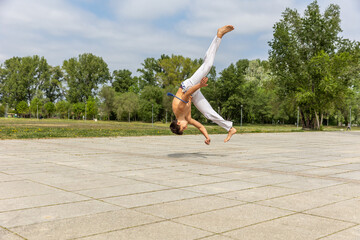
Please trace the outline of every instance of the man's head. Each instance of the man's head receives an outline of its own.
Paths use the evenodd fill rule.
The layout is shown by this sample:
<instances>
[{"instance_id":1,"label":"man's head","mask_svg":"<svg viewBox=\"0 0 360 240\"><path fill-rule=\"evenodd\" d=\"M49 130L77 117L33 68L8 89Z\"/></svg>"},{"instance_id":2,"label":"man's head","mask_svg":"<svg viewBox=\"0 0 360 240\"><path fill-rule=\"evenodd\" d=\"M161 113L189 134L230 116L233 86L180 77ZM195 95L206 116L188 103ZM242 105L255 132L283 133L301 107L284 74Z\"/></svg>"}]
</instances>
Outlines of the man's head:
<instances>
[{"instance_id":1,"label":"man's head","mask_svg":"<svg viewBox=\"0 0 360 240\"><path fill-rule=\"evenodd\" d=\"M188 129L187 128L188 121L184 120L179 121L176 119L172 121L170 125L170 128L172 132L178 135L182 135L184 130Z\"/></svg>"}]
</instances>

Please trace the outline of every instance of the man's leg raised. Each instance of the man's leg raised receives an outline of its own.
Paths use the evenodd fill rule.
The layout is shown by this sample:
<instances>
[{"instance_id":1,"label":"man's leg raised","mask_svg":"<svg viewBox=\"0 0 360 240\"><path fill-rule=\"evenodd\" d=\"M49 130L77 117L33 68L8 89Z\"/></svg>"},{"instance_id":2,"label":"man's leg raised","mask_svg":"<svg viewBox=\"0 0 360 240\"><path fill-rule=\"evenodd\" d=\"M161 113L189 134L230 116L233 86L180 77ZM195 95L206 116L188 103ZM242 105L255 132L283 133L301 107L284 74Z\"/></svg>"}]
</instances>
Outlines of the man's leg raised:
<instances>
[{"instance_id":1,"label":"man's leg raised","mask_svg":"<svg viewBox=\"0 0 360 240\"><path fill-rule=\"evenodd\" d=\"M213 65L216 53L220 45L222 37L227 33L235 29L232 25L227 25L218 29L217 34L214 38L208 49L204 58L204 62L203 63L195 73L188 79L182 83L182 86L184 90L185 91L191 87L199 83L200 83L201 79L205 77L210 71Z\"/></svg>"}]
</instances>

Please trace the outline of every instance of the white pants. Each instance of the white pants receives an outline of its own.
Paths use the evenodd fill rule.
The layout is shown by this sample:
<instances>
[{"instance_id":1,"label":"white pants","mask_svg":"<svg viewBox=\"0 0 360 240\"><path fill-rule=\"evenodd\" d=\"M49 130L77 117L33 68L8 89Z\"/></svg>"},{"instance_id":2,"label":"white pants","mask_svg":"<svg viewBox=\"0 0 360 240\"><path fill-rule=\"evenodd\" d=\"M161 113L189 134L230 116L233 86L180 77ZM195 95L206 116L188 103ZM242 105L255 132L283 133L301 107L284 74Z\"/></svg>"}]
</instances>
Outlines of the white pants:
<instances>
[{"instance_id":1,"label":"white pants","mask_svg":"<svg viewBox=\"0 0 360 240\"><path fill-rule=\"evenodd\" d=\"M182 82L181 86L184 92L185 92L194 85L199 84L202 78L206 77L214 63L215 55L219 46L221 42L221 38L215 37L206 53L203 64L200 67L192 76L192 77ZM211 106L199 89L192 95L192 101L196 108L209 120L214 122L223 128L228 131L232 128L233 123L231 121L227 121L222 118Z\"/></svg>"}]
</instances>

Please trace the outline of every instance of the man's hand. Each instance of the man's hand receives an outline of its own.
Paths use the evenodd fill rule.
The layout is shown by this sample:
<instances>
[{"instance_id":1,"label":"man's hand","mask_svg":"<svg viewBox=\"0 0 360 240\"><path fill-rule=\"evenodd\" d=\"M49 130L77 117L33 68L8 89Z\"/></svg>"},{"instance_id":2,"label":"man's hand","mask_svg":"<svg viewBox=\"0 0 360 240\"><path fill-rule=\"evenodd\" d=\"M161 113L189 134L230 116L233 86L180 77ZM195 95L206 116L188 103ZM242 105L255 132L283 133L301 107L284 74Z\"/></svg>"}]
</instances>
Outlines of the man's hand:
<instances>
[{"instance_id":1,"label":"man's hand","mask_svg":"<svg viewBox=\"0 0 360 240\"><path fill-rule=\"evenodd\" d=\"M208 86L207 82L209 78L205 77L200 81L200 83L193 86L187 91L183 97L184 102L185 101L189 101L189 97L200 88Z\"/></svg>"},{"instance_id":2,"label":"man's hand","mask_svg":"<svg viewBox=\"0 0 360 240\"><path fill-rule=\"evenodd\" d=\"M209 139L211 138L207 138L205 141L205 144L209 145L211 140Z\"/></svg>"},{"instance_id":3,"label":"man's hand","mask_svg":"<svg viewBox=\"0 0 360 240\"><path fill-rule=\"evenodd\" d=\"M204 87L208 86L207 81L209 80L207 79L209 78L206 77L202 78L202 79L200 83L200 87Z\"/></svg>"}]
</instances>

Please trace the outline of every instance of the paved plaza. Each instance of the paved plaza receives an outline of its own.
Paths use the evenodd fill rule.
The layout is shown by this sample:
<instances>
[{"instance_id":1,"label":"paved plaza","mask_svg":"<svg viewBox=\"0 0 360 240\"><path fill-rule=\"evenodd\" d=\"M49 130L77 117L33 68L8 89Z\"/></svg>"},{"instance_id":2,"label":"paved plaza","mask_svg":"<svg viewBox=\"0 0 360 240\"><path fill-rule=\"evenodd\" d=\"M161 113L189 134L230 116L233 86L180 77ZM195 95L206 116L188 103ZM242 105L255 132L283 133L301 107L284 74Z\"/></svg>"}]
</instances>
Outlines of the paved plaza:
<instances>
[{"instance_id":1,"label":"paved plaza","mask_svg":"<svg viewBox=\"0 0 360 240\"><path fill-rule=\"evenodd\" d=\"M318 132L251 134L237 134L227 144L223 143L224 135L212 135L211 146L204 145L202 135L102 138L20 140L0 140L0 240L32 239L36 240L63 239L82 239L86 240L109 239L139 240L143 239L170 240L202 239L207 240L298 239L351 240L360 239L360 132Z\"/></svg>"}]
</instances>

